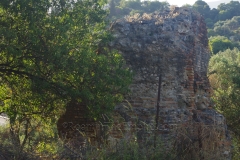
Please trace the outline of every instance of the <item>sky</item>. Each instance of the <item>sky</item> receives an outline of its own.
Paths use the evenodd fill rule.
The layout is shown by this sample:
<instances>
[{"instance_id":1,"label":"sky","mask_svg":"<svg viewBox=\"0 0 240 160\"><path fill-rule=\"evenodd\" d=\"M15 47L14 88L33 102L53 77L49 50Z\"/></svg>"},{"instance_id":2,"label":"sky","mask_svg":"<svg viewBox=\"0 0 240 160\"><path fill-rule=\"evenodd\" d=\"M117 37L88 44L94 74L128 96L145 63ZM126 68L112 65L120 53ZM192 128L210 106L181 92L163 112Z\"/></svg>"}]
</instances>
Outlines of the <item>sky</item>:
<instances>
[{"instance_id":1,"label":"sky","mask_svg":"<svg viewBox=\"0 0 240 160\"><path fill-rule=\"evenodd\" d=\"M195 0L159 0L162 1L167 1L167 2L171 4L169 5L176 5L181 6L185 4L189 4L192 5L197 1ZM219 0L202 0L205 1L206 3L210 2L217 1ZM230 0L229 1L230 3Z\"/></svg>"}]
</instances>

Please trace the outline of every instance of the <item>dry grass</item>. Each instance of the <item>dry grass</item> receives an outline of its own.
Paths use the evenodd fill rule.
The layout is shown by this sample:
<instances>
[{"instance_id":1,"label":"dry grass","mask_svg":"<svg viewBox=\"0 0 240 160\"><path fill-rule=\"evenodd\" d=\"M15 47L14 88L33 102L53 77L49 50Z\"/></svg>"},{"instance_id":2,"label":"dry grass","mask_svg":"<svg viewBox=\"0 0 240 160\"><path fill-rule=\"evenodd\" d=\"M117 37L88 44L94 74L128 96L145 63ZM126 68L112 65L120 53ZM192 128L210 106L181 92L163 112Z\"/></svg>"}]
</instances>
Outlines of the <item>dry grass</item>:
<instances>
[{"instance_id":1,"label":"dry grass","mask_svg":"<svg viewBox=\"0 0 240 160\"><path fill-rule=\"evenodd\" d=\"M206 125L202 123L198 122L186 122L176 127L174 132L175 132L174 136L175 136L173 147L177 154L177 157L182 160L201 160L205 159L210 160L221 160L226 159L221 151L224 151L223 147L224 147L222 139L225 137L224 132L219 126L213 125Z\"/></svg>"}]
</instances>

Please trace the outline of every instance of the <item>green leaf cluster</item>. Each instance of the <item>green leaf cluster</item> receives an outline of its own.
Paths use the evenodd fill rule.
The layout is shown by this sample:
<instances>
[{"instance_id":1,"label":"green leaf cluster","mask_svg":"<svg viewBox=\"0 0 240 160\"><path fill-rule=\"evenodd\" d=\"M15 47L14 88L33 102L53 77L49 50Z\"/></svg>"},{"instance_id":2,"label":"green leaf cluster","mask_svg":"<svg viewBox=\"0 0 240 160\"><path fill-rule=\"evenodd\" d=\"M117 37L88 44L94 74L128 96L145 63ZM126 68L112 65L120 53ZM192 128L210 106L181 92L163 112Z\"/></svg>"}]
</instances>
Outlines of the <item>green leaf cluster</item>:
<instances>
[{"instance_id":1,"label":"green leaf cluster","mask_svg":"<svg viewBox=\"0 0 240 160\"><path fill-rule=\"evenodd\" d=\"M58 105L67 103L70 99L74 99L87 105L93 116L97 116L99 113L111 110L116 103L121 101L127 90L127 85L130 84L131 78L130 72L125 66L123 58L117 52L111 52L105 47L111 36L106 29L107 22L104 20L107 13L98 2L97 0L90 1L86 0L71 1L53 0L35 0L37 1L21 0L14 1L2 0L0 4L0 63L1 87L6 89L1 94L1 101L5 103L1 110L8 113L12 119L23 112L26 113L29 107L29 112L44 112L41 110L54 110ZM13 113L11 107L18 106Z\"/></svg>"},{"instance_id":2,"label":"green leaf cluster","mask_svg":"<svg viewBox=\"0 0 240 160\"><path fill-rule=\"evenodd\" d=\"M0 102L0 112L6 113L10 119L10 133L14 142L16 154L16 159L20 159L22 151L26 145L27 140L30 140L31 134L35 133L33 125L37 121L50 125L55 125L58 118L62 114L67 103L73 100L86 105L88 109L88 113L86 116L97 119L103 113L107 114L112 111L115 105L123 100L123 96L128 92L128 85L131 83L132 75L131 71L127 68L124 60L120 54L115 51L110 51L107 46L112 37L105 27L108 25L106 18L108 11L103 10L104 1L92 0L5 0L1 0L0 3Z\"/></svg>"},{"instance_id":3,"label":"green leaf cluster","mask_svg":"<svg viewBox=\"0 0 240 160\"><path fill-rule=\"evenodd\" d=\"M209 14L210 10L210 8L208 4L204 1L200 0L197 0L193 5L193 9L194 9L204 16L204 17L208 16L206 15Z\"/></svg>"},{"instance_id":4,"label":"green leaf cluster","mask_svg":"<svg viewBox=\"0 0 240 160\"><path fill-rule=\"evenodd\" d=\"M238 159L240 154L239 139L240 141L240 118L239 120L240 114L240 58L240 53L239 49L235 48L232 50L228 49L215 55L211 57L209 64L209 77L211 85L214 90L213 99L215 103L215 107L219 112L223 114L226 119L227 124L229 128L233 133L233 139L235 147L234 152L234 157Z\"/></svg>"},{"instance_id":5,"label":"green leaf cluster","mask_svg":"<svg viewBox=\"0 0 240 160\"><path fill-rule=\"evenodd\" d=\"M235 44L230 41L227 37L221 36L213 36L215 37L210 37L209 39L209 43L210 49L214 55L215 54L219 52L219 51L223 51L227 49L233 49Z\"/></svg>"},{"instance_id":6,"label":"green leaf cluster","mask_svg":"<svg viewBox=\"0 0 240 160\"><path fill-rule=\"evenodd\" d=\"M149 0L144 1L136 0L109 0L110 18L114 18L119 17L117 18L123 17L126 15L132 15L136 13L142 14L145 13L150 13L163 11L163 10L168 8L169 7L169 3L167 2L161 2L156 0L152 1L147 1Z\"/></svg>"},{"instance_id":7,"label":"green leaf cluster","mask_svg":"<svg viewBox=\"0 0 240 160\"><path fill-rule=\"evenodd\" d=\"M109 113L117 103L123 100L123 95L128 91L127 88L131 81L131 74L128 68L126 68L123 58L117 52L111 52L106 48L106 44L111 38L110 34L106 31L106 23L104 20L106 15L106 11L102 10L102 6L96 1L51 1L45 0L27 1L11 1L4 0L0 2L0 89L1 112L7 113L10 119L10 132L15 148L15 159L20 159L23 151L27 143L36 132L32 129L33 122L39 120L43 123L49 123L54 124L66 105L71 99L86 104L88 108L88 116L96 118L103 113Z\"/></svg>"}]
</instances>

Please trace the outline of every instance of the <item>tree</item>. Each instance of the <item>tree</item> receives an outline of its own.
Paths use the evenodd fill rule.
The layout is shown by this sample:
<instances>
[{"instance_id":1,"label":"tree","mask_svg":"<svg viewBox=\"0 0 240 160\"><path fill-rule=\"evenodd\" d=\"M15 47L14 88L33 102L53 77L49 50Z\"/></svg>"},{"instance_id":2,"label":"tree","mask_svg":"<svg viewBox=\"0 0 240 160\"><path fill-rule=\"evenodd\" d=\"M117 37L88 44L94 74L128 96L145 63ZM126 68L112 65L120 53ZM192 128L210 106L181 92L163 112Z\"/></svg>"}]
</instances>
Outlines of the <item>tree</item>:
<instances>
[{"instance_id":1,"label":"tree","mask_svg":"<svg viewBox=\"0 0 240 160\"><path fill-rule=\"evenodd\" d=\"M192 7L192 5L185 3L187 4L182 5L181 7L193 8Z\"/></svg>"},{"instance_id":2,"label":"tree","mask_svg":"<svg viewBox=\"0 0 240 160\"><path fill-rule=\"evenodd\" d=\"M216 36L216 34L213 29L207 29L208 33L208 37L215 36Z\"/></svg>"},{"instance_id":3,"label":"tree","mask_svg":"<svg viewBox=\"0 0 240 160\"><path fill-rule=\"evenodd\" d=\"M226 20L231 18L232 16L230 11L228 10L221 10L219 13L218 18L219 16L219 20Z\"/></svg>"},{"instance_id":4,"label":"tree","mask_svg":"<svg viewBox=\"0 0 240 160\"><path fill-rule=\"evenodd\" d=\"M219 11L216 9L214 8L210 10L208 17L211 19L216 22L217 20L218 22L218 17Z\"/></svg>"},{"instance_id":5,"label":"tree","mask_svg":"<svg viewBox=\"0 0 240 160\"><path fill-rule=\"evenodd\" d=\"M148 13L152 13L156 11L163 11L163 10L168 8L169 6L170 5L166 2L161 2L154 0L156 1L143 1L142 4L143 11Z\"/></svg>"},{"instance_id":6,"label":"tree","mask_svg":"<svg viewBox=\"0 0 240 160\"><path fill-rule=\"evenodd\" d=\"M10 131L16 147L16 159L21 159L21 153L31 132L28 128L34 120L39 119L43 120L51 119L54 123L59 114L63 111L66 104L72 100L85 104L88 108L88 116L96 118L103 113L109 113L117 103L123 100L123 96L127 91L128 86L131 81L131 73L125 66L123 58L118 53L109 51L106 46L111 38L110 34L106 30L106 24L105 18L108 12L102 9L103 2L95 0L90 1L86 0L37 0L33 1L23 0L0 0L0 7L0 83L0 101L2 102L1 111L7 113L10 118L11 129ZM24 136L20 139L20 130L24 130Z\"/></svg>"},{"instance_id":7,"label":"tree","mask_svg":"<svg viewBox=\"0 0 240 160\"><path fill-rule=\"evenodd\" d=\"M239 25L240 23L240 16L234 16L232 19L233 21L237 21Z\"/></svg>"},{"instance_id":8,"label":"tree","mask_svg":"<svg viewBox=\"0 0 240 160\"><path fill-rule=\"evenodd\" d=\"M220 3L222 4L218 5L219 15L219 20L223 20L230 19L234 16L238 16L240 15L239 11L240 7L240 5L239 1L230 1L230 2L226 4L224 3Z\"/></svg>"},{"instance_id":9,"label":"tree","mask_svg":"<svg viewBox=\"0 0 240 160\"><path fill-rule=\"evenodd\" d=\"M233 41L231 37L236 37L233 39L237 40L238 34L238 29L240 25L240 16L235 16L231 19L223 21L219 21L214 24L214 29L215 35L218 35L225 36L232 40ZM210 21L207 22L208 19L205 20L208 24Z\"/></svg>"},{"instance_id":10,"label":"tree","mask_svg":"<svg viewBox=\"0 0 240 160\"><path fill-rule=\"evenodd\" d=\"M227 37L221 36L217 36L213 37L210 37L209 40L209 45L211 50L213 54L217 54L219 51L223 51L229 48L230 49L231 49L235 46L234 45Z\"/></svg>"},{"instance_id":11,"label":"tree","mask_svg":"<svg viewBox=\"0 0 240 160\"><path fill-rule=\"evenodd\" d=\"M228 126L233 133L234 138L234 142L239 142L234 148L235 152L234 153L236 158L238 159L240 154L240 148L239 144L240 136L240 118L239 120L240 112L240 103L239 105L240 99L240 52L236 47L232 50L228 49L215 55L211 57L209 64L209 79L212 86L214 90L213 99L215 103L215 107L219 112L223 114L226 119Z\"/></svg>"},{"instance_id":12,"label":"tree","mask_svg":"<svg viewBox=\"0 0 240 160\"><path fill-rule=\"evenodd\" d=\"M226 26L222 25L224 26L214 27L215 34L216 33L218 35L229 37L233 34L233 33L228 26L224 25Z\"/></svg>"},{"instance_id":13,"label":"tree","mask_svg":"<svg viewBox=\"0 0 240 160\"><path fill-rule=\"evenodd\" d=\"M121 7L126 8L130 8L134 10L142 10L141 1L139 0L131 0L127 1L122 1L121 6Z\"/></svg>"},{"instance_id":14,"label":"tree","mask_svg":"<svg viewBox=\"0 0 240 160\"><path fill-rule=\"evenodd\" d=\"M209 6L206 2L201 0L197 0L193 5L193 9L197 10L201 15L203 15L204 18L208 18L208 15L210 11L210 7Z\"/></svg>"},{"instance_id":15,"label":"tree","mask_svg":"<svg viewBox=\"0 0 240 160\"><path fill-rule=\"evenodd\" d=\"M205 21L207 28L212 28L214 25L213 21L211 20L213 19L207 18L206 17Z\"/></svg>"}]
</instances>

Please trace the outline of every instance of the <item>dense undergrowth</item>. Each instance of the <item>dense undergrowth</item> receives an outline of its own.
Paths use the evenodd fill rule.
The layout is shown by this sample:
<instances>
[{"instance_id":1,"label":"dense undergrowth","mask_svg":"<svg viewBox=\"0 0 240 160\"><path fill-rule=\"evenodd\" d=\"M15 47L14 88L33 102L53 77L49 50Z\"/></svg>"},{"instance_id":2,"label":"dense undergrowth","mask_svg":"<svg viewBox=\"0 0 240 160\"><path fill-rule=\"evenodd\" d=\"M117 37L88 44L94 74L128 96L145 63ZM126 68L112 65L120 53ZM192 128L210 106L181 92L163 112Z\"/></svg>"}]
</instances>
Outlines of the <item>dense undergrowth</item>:
<instances>
[{"instance_id":1,"label":"dense undergrowth","mask_svg":"<svg viewBox=\"0 0 240 160\"><path fill-rule=\"evenodd\" d=\"M36 132L30 136L19 156L19 148L14 147L14 140L9 131L9 126L1 126L0 133L0 159L3 160L73 160L145 160L149 159L154 160L200 160L205 159L220 160L224 158L218 149L220 138L219 140L220 133L216 126L207 126L201 123L195 122L186 122L174 128L169 135L159 135L155 137L154 131L144 138L140 140L136 133L132 134L131 138L126 138L116 139L112 138L110 143L109 137L103 141L103 143L97 147L93 145L88 141L82 145L76 145L76 140L65 140L64 142L58 138L56 130L52 130L46 126L42 126L42 130L38 130L41 132Z\"/></svg>"}]
</instances>

